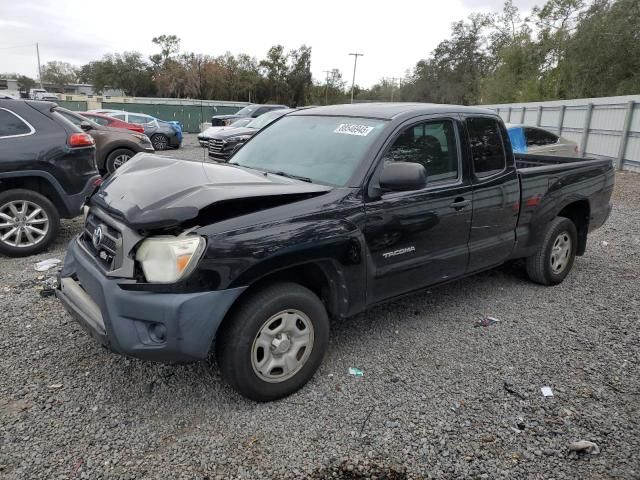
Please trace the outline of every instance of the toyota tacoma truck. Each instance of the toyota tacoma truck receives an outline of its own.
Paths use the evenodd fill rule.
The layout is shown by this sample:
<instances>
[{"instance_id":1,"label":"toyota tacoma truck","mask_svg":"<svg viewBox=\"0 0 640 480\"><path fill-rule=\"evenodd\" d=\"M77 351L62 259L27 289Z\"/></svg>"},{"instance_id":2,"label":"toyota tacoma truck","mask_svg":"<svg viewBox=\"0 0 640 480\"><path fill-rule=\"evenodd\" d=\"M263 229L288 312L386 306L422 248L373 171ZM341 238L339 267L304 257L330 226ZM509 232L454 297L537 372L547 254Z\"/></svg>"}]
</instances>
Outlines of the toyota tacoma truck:
<instances>
[{"instance_id":1,"label":"toyota tacoma truck","mask_svg":"<svg viewBox=\"0 0 640 480\"><path fill-rule=\"evenodd\" d=\"M238 392L260 402L288 396L310 380L328 348L330 321L355 315L373 305L498 266L512 259L525 259L528 276L541 285L557 285L570 273L575 257L585 254L588 233L602 225L610 214L614 172L611 161L525 155L514 156L504 124L493 111L469 107L417 104L361 104L310 108L289 113L255 135L225 164L187 162L141 153L117 170L90 199L85 228L71 243L59 279L58 299L89 333L114 352L147 360L184 361L203 359L214 352L223 375Z\"/></svg>"}]
</instances>

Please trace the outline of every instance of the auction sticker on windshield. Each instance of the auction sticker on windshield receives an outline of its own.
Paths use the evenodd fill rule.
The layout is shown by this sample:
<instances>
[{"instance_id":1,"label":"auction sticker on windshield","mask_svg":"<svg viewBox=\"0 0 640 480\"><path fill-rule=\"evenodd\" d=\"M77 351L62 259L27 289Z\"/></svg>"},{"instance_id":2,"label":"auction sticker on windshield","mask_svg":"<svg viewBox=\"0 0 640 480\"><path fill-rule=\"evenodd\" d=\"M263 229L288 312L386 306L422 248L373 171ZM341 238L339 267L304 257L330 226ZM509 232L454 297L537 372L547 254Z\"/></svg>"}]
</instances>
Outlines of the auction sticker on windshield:
<instances>
[{"instance_id":1,"label":"auction sticker on windshield","mask_svg":"<svg viewBox=\"0 0 640 480\"><path fill-rule=\"evenodd\" d=\"M373 127L364 125L352 124L340 124L334 131L334 133L346 134L351 135L362 136L366 136L375 128Z\"/></svg>"}]
</instances>

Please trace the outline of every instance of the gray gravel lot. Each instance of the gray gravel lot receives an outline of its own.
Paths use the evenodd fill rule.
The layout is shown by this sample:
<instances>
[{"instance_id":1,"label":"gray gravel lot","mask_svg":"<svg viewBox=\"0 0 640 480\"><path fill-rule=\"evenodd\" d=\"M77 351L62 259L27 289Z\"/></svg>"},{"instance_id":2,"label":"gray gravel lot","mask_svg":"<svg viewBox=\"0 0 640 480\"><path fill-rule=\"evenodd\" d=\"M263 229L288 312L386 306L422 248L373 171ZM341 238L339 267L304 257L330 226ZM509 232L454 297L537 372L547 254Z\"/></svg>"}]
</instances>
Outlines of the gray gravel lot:
<instances>
[{"instance_id":1,"label":"gray gravel lot","mask_svg":"<svg viewBox=\"0 0 640 480\"><path fill-rule=\"evenodd\" d=\"M566 282L550 289L527 282L521 266L512 265L405 298L333 326L330 347L322 367L307 387L283 401L259 405L243 399L222 382L217 368L208 361L190 365L163 365L122 358L101 348L72 320L54 298L41 298L34 262L51 257L63 258L66 243L82 227L79 219L64 222L61 236L50 252L26 259L0 259L0 477L13 479L120 478L183 479L246 478L557 478L640 478L640 335L637 327L640 308L640 174L618 174L613 216L604 227L589 237L587 256L578 259ZM571 454L568 443L579 440L594 440L601 449L600 455ZM167 155L201 160L202 150L189 135L185 148ZM490 327L473 327L482 314L496 316L501 322ZM556 395L544 399L539 389L549 385ZM359 379L346 372L353 366L365 371Z\"/></svg>"}]
</instances>

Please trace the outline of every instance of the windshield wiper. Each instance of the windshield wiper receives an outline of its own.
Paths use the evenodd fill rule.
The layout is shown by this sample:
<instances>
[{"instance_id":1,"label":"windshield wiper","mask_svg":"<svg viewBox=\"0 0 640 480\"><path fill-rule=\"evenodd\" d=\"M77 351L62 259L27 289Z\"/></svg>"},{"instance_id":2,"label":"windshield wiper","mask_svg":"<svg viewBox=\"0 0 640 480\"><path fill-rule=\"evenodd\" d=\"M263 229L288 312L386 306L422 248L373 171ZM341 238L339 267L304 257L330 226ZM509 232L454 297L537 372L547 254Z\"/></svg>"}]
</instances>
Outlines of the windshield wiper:
<instances>
[{"instance_id":1,"label":"windshield wiper","mask_svg":"<svg viewBox=\"0 0 640 480\"><path fill-rule=\"evenodd\" d=\"M300 176L288 173L282 171L278 171L266 170L265 168L264 172L288 178L296 179L302 181L309 183L313 183L311 179L307 177Z\"/></svg>"}]
</instances>

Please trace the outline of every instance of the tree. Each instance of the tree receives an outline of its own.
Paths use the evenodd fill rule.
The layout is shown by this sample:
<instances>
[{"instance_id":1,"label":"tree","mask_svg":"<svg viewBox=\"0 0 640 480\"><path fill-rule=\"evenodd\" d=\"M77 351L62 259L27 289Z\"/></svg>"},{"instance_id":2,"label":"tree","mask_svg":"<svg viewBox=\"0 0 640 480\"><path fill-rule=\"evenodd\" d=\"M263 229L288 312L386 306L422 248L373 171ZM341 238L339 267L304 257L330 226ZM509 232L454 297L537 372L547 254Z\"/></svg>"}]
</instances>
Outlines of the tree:
<instances>
[{"instance_id":1,"label":"tree","mask_svg":"<svg viewBox=\"0 0 640 480\"><path fill-rule=\"evenodd\" d=\"M303 106L309 98L312 84L312 75L310 70L311 64L311 48L303 45L299 49L291 51L289 55L290 67L287 76L287 83L289 87L289 104L292 106Z\"/></svg>"},{"instance_id":2,"label":"tree","mask_svg":"<svg viewBox=\"0 0 640 480\"><path fill-rule=\"evenodd\" d=\"M109 87L123 90L125 95L136 96L147 96L155 93L155 86L153 82L151 68L143 59L142 55L138 52L125 52L121 54L109 54L104 56L102 60L91 62L80 68L79 77L84 82L92 83L95 91L101 93Z\"/></svg>"},{"instance_id":3,"label":"tree","mask_svg":"<svg viewBox=\"0 0 640 480\"><path fill-rule=\"evenodd\" d=\"M156 64L165 63L170 59L173 55L178 53L180 49L180 39L175 35L163 35L165 34L152 38L152 42L157 45L161 48L161 53L156 55L152 56L152 63Z\"/></svg>"},{"instance_id":4,"label":"tree","mask_svg":"<svg viewBox=\"0 0 640 480\"><path fill-rule=\"evenodd\" d=\"M66 62L56 61L50 61L45 64L42 69L42 78L43 82L51 83L56 88L63 92L64 92L65 85L76 82L78 77L78 68Z\"/></svg>"},{"instance_id":5,"label":"tree","mask_svg":"<svg viewBox=\"0 0 640 480\"><path fill-rule=\"evenodd\" d=\"M263 81L264 87L263 98L269 99L278 103L284 103L288 101L289 95L289 86L287 82L288 69L287 60L287 56L282 45L277 45L271 47L267 53L267 57L259 63L262 71Z\"/></svg>"},{"instance_id":6,"label":"tree","mask_svg":"<svg viewBox=\"0 0 640 480\"><path fill-rule=\"evenodd\" d=\"M36 86L36 81L33 79L27 76L23 75L18 75L17 78L17 84L20 92L28 93L30 90Z\"/></svg>"}]
</instances>

